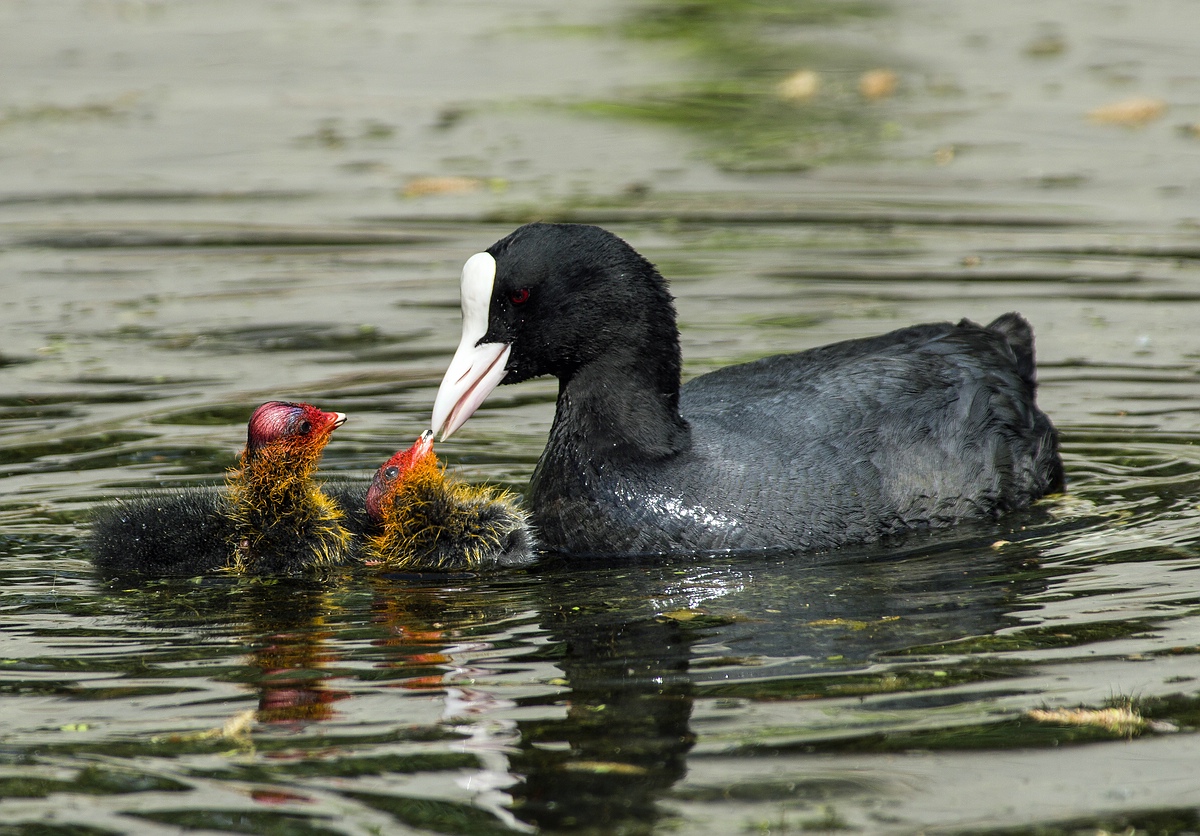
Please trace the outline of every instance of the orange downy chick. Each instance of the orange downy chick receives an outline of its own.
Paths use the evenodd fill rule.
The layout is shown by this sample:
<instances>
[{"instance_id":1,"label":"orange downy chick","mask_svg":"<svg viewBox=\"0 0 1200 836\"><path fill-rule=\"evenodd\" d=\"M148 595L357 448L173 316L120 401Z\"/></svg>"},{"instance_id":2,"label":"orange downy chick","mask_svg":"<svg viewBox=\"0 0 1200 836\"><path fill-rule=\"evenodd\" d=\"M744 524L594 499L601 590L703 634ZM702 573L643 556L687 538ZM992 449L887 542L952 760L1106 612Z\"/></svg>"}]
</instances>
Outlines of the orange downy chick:
<instances>
[{"instance_id":1,"label":"orange downy chick","mask_svg":"<svg viewBox=\"0 0 1200 836\"><path fill-rule=\"evenodd\" d=\"M325 412L308 404L271 401L257 408L249 423L247 445L240 458L240 467L227 475L229 515L234 527L231 571L258 574L283 574L336 566L347 562L352 536L342 523L345 514L312 478L324 448L334 430L347 420L343 413Z\"/></svg>"},{"instance_id":2,"label":"orange downy chick","mask_svg":"<svg viewBox=\"0 0 1200 836\"><path fill-rule=\"evenodd\" d=\"M367 541L367 560L385 569L450 571L483 569L492 566L518 566L534 561L534 543L527 516L512 493L487 486L474 486L448 475L433 453L432 432L426 432L408 449L397 453L379 469L366 496L367 513L381 530Z\"/></svg>"}]
</instances>

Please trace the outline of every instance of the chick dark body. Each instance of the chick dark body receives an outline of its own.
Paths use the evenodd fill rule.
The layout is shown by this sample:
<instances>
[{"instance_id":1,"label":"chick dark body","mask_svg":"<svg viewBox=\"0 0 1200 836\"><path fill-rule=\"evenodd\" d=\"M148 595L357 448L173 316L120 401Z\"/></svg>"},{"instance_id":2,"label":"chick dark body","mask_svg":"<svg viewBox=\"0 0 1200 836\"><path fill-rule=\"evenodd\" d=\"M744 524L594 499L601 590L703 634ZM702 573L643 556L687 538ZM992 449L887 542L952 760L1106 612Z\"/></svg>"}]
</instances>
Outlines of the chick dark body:
<instances>
[{"instance_id":1,"label":"chick dark body","mask_svg":"<svg viewBox=\"0 0 1200 836\"><path fill-rule=\"evenodd\" d=\"M153 491L117 501L103 508L96 516L90 534L89 549L93 562L106 574L116 576L140 575L151 577L190 576L212 574L228 564L235 530L229 511L226 491L215 487Z\"/></svg>"}]
</instances>

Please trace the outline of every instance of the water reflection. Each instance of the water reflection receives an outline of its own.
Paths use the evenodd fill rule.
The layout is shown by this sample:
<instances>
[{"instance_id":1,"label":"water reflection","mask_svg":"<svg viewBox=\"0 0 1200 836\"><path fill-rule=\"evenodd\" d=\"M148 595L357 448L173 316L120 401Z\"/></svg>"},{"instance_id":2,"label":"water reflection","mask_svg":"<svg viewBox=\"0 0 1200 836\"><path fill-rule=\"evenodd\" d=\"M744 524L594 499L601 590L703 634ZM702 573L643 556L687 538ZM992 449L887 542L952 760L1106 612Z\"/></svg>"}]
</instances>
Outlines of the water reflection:
<instances>
[{"instance_id":1,"label":"water reflection","mask_svg":"<svg viewBox=\"0 0 1200 836\"><path fill-rule=\"evenodd\" d=\"M330 616L339 610L336 588L302 581L267 581L221 578L186 581L172 579L152 582L138 588L113 590L122 607L137 621L161 631L179 631L201 644L225 644L244 651L235 679L258 696L254 721L297 732L309 723L328 720L335 716L334 704L351 696L350 691L330 688L328 682L341 675L338 666L342 658L338 648L339 625Z\"/></svg>"},{"instance_id":2,"label":"water reflection","mask_svg":"<svg viewBox=\"0 0 1200 836\"><path fill-rule=\"evenodd\" d=\"M512 791L516 816L541 828L615 830L631 824L648 831L662 815L657 802L686 772L686 754L696 739L688 724L693 704L691 683L686 674L691 641L677 625L650 620L617 624L598 624L588 617L568 618L548 626L556 640L564 644L560 665L570 690L564 700L565 714L557 719L520 722L519 753L513 756L513 767L524 778Z\"/></svg>"},{"instance_id":3,"label":"water reflection","mask_svg":"<svg viewBox=\"0 0 1200 836\"><path fill-rule=\"evenodd\" d=\"M458 832L465 816L482 832L542 831L649 832L688 806L747 791L746 759L828 757L847 750L877 752L904 745L907 724L933 730L912 740L936 742L940 717L984 716L989 702L1051 692L1048 680L1032 678L1028 663L971 655L992 648L1063 648L1146 633L1152 611L1099 628L1078 615L1033 634L1023 618L1078 611L1063 594L1090 555L1112 560L1118 539L1128 555L1149 533L1182 530L1195 513L1170 515L1196 483L1170 470L1144 513L1132 488L1128 513L1113 521L1098 519L1084 499L1065 500L1004 521L910 538L886 548L822 556L772 555L557 565L496 577L449 576L350 578L326 585L227 579L163 582L130 592L115 590L105 606L115 635L153 643L150 655L122 646L94 657L97 671L121 670L130 680L105 692L152 693L167 681L177 694L139 718L145 738L116 738L130 753L176 764L166 773L196 793L183 803L193 810L210 810L200 777L238 791L251 812L266 804L326 813L346 803L415 826ZM246 695L256 724L228 738L202 730L239 715ZM997 747L1020 726L980 719L979 739ZM216 772L198 754L231 748L243 758ZM882 794L890 784L866 781L842 800ZM723 785L712 764L728 759L744 771ZM1130 603L1119 589L1086 590L1080 593ZM1176 585L1184 575L1166 567L1152 576ZM1159 598L1187 598L1165 584ZM58 676L70 684L81 674L64 669ZM179 735L181 716L197 731ZM1109 489L1084 482L1085 494Z\"/></svg>"},{"instance_id":4,"label":"water reflection","mask_svg":"<svg viewBox=\"0 0 1200 836\"><path fill-rule=\"evenodd\" d=\"M340 659L331 642L335 631L325 622L330 606L327 592L313 589L291 590L281 596L275 588L265 595L259 588L250 598L253 615L244 643L253 648L248 664L258 672L250 678L259 693L258 708L255 716L258 722L301 730L305 724L330 719L334 713L334 704L351 696L349 691L330 688L327 682L336 675L330 670Z\"/></svg>"},{"instance_id":5,"label":"water reflection","mask_svg":"<svg viewBox=\"0 0 1200 836\"><path fill-rule=\"evenodd\" d=\"M250 652L236 679L256 695L254 740L284 730L296 750L281 766L254 769L253 800L313 799L312 775L385 774L392 770L454 768L454 784L493 827L550 831L647 832L674 815L672 804L700 733L735 721L745 703L803 702L854 687L860 695L942 687L969 680L914 676L922 660L885 654L924 644L992 634L1013 622L1015 609L1054 580L1039 565L1039 541L1018 542L1022 523L1050 524L1032 516L1005 528L981 527L956 540L918 538L890 551L819 558L779 555L595 563L587 566L545 565L523 578L396 577L326 586L241 580L181 587L171 582L125 594L125 607L160 627L193 631L217 641L227 635ZM315 726L347 729L337 706L355 697L372 700L402 725L426 720L425 738L444 737L447 762L361 754L333 761ZM325 789L412 822L404 793L384 797L325 781ZM541 687L530 688L532 670L540 670ZM714 720L713 705L723 706L724 718ZM462 813L453 806L434 817Z\"/></svg>"},{"instance_id":6,"label":"water reflection","mask_svg":"<svg viewBox=\"0 0 1200 836\"><path fill-rule=\"evenodd\" d=\"M821 696L813 676L859 668L881 652L927 641L990 633L1009 620L1014 599L1040 591L1049 579L1027 569L1036 563L1036 546L996 550L974 544L915 550L911 554L873 562L758 557L727 562L619 564L554 576L542 587L541 620L567 692L552 701L562 712L553 717L518 721L520 739L511 767L522 779L510 790L517 817L546 830L649 832L668 812L660 804L687 771L687 757L697 738L691 717L698 697L722 697L725 683L742 681L747 691L774 691L774 699L802 699Z\"/></svg>"},{"instance_id":7,"label":"water reflection","mask_svg":"<svg viewBox=\"0 0 1200 836\"><path fill-rule=\"evenodd\" d=\"M495 627L522 615L523 596L496 595L494 590L472 588L472 578L464 577L452 586L429 586L430 577L378 577L372 581L371 621L385 632L370 643L386 653L376 665L403 675L395 684L406 692L415 692L441 702L437 723L457 740L456 749L473 757L474 768L461 773L455 782L471 795L474 805L487 811L506 826L520 830L522 825L511 815L508 788L516 781L509 758L519 739L516 722L505 715L515 704L490 688L474 684L502 675L500 668L487 662L492 657L503 667L510 643L496 639Z\"/></svg>"}]
</instances>

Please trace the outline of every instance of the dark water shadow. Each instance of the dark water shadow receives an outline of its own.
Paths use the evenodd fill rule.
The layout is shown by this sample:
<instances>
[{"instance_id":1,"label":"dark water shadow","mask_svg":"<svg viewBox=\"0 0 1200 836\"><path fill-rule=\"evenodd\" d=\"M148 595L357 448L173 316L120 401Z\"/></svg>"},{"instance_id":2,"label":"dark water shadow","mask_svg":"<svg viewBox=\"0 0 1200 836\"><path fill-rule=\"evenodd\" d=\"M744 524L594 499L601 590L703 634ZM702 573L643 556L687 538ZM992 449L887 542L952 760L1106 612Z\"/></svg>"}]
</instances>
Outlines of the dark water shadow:
<instances>
[{"instance_id":1,"label":"dark water shadow","mask_svg":"<svg viewBox=\"0 0 1200 836\"><path fill-rule=\"evenodd\" d=\"M660 805L686 773L689 753L698 737L691 719L697 700L802 700L848 693L914 692L1016 676L1019 669L962 670L945 677L906 663L885 672L877 669L883 654L944 637L984 636L1011 622L1020 599L1044 589L1050 574L1038 568L1035 544L1001 550L958 542L915 548L864 563L861 555L802 560L793 556L633 562L589 568L568 567L550 571L539 585L541 621L550 643L537 655L555 661L567 690L551 700L565 712L554 718L518 722L520 741L510 763L523 780L511 789L516 817L546 831L649 832L670 813Z\"/></svg>"}]
</instances>

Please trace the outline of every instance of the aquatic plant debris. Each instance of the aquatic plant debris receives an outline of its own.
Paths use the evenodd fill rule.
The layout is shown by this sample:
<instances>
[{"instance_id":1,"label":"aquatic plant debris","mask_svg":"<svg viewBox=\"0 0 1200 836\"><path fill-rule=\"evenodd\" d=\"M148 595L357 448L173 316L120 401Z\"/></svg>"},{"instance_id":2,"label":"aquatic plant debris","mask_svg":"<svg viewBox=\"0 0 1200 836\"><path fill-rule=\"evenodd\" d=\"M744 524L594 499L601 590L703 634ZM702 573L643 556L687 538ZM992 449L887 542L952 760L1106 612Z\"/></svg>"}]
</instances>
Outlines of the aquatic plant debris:
<instances>
[{"instance_id":1,"label":"aquatic plant debris","mask_svg":"<svg viewBox=\"0 0 1200 836\"><path fill-rule=\"evenodd\" d=\"M562 767L565 771L604 774L633 775L644 775L649 770L633 764L609 761L574 761L563 764Z\"/></svg>"},{"instance_id":2,"label":"aquatic plant debris","mask_svg":"<svg viewBox=\"0 0 1200 836\"><path fill-rule=\"evenodd\" d=\"M225 739L232 740L242 745L249 744L248 732L255 722L257 711L253 709L248 709L234 715L220 727L196 732L169 736L171 742L183 742Z\"/></svg>"},{"instance_id":3,"label":"aquatic plant debris","mask_svg":"<svg viewBox=\"0 0 1200 836\"><path fill-rule=\"evenodd\" d=\"M820 75L816 71L809 69L803 69L792 74L779 83L776 89L779 97L787 101L798 102L808 101L819 93L821 85Z\"/></svg>"},{"instance_id":4,"label":"aquatic plant debris","mask_svg":"<svg viewBox=\"0 0 1200 836\"><path fill-rule=\"evenodd\" d=\"M894 71L884 68L878 68L863 73L860 78L858 88L861 95L869 101L878 101L892 96L897 90L899 83L899 77Z\"/></svg>"},{"instance_id":5,"label":"aquatic plant debris","mask_svg":"<svg viewBox=\"0 0 1200 836\"><path fill-rule=\"evenodd\" d=\"M1092 109L1088 114L1089 120L1097 124L1130 127L1142 127L1164 116L1167 111L1167 102L1157 98L1137 96Z\"/></svg>"},{"instance_id":6,"label":"aquatic plant debris","mask_svg":"<svg viewBox=\"0 0 1200 836\"><path fill-rule=\"evenodd\" d=\"M1026 712L1026 716L1038 722L1097 727L1119 734L1133 735L1147 728L1147 721L1130 706L1120 706L1101 709L1073 708L1043 709L1033 709Z\"/></svg>"},{"instance_id":7,"label":"aquatic plant debris","mask_svg":"<svg viewBox=\"0 0 1200 836\"><path fill-rule=\"evenodd\" d=\"M465 194L482 190L487 186L487 181L476 177L456 176L433 176L417 177L410 180L403 189L403 196L409 198L436 195L446 195Z\"/></svg>"}]
</instances>

